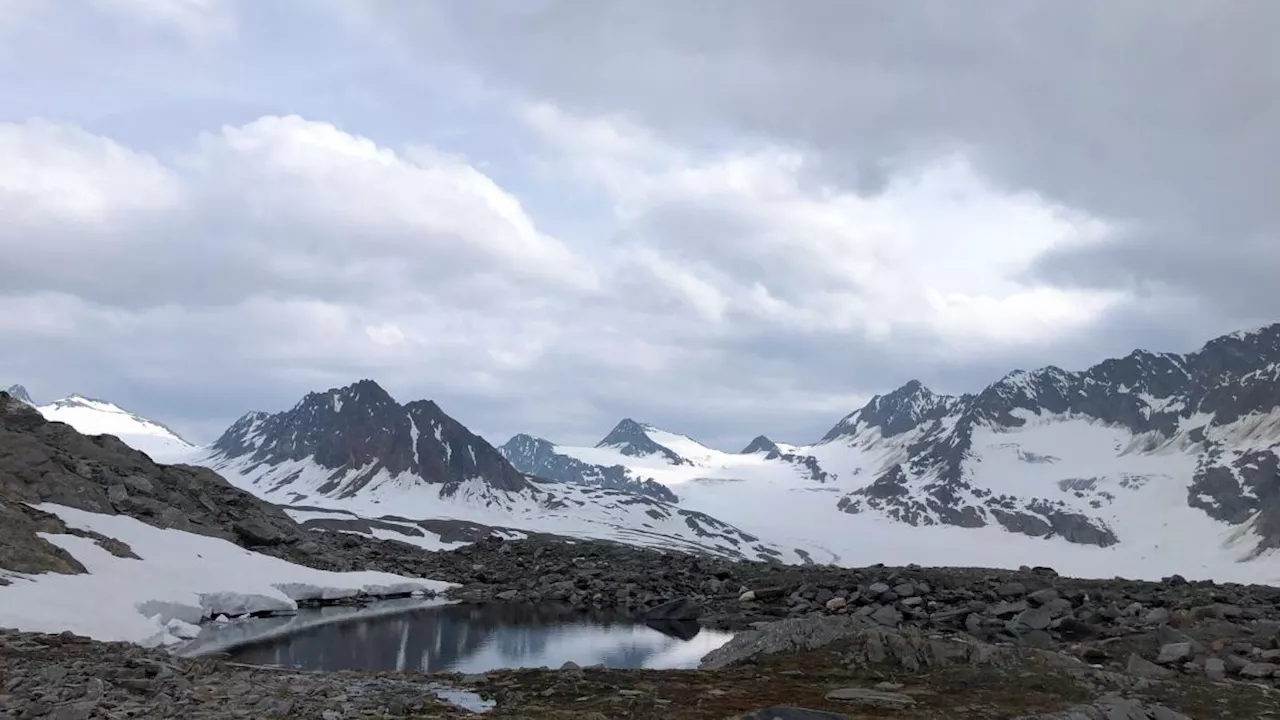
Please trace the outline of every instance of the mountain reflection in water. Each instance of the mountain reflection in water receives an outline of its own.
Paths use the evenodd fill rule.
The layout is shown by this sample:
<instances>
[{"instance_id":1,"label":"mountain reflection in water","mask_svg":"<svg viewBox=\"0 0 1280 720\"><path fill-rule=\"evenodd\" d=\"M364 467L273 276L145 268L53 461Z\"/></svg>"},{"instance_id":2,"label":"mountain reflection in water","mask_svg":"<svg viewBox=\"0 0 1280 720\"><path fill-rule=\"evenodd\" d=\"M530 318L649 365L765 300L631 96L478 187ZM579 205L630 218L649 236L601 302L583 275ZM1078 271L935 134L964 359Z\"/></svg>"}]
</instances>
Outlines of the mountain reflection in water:
<instances>
[{"instance_id":1,"label":"mountain reflection in water","mask_svg":"<svg viewBox=\"0 0 1280 720\"><path fill-rule=\"evenodd\" d=\"M228 651L236 661L329 671L349 669L479 673L499 668L558 666L571 661L581 666L602 665L613 668L695 668L702 656L726 642L732 635L703 629L691 622L644 623L615 612L577 610L555 605L484 604L479 605L452 604L364 617L358 615L332 623L310 626L295 633L249 642Z\"/></svg>"}]
</instances>

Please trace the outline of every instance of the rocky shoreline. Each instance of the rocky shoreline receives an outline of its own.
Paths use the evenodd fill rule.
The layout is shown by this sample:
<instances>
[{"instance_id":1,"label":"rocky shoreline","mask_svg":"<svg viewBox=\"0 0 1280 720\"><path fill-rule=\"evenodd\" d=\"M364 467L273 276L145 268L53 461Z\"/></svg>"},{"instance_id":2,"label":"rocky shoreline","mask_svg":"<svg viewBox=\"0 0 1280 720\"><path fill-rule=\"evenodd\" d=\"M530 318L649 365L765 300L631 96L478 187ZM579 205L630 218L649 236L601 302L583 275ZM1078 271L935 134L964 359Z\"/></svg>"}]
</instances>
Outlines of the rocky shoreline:
<instances>
[{"instance_id":1,"label":"rocky shoreline","mask_svg":"<svg viewBox=\"0 0 1280 720\"><path fill-rule=\"evenodd\" d=\"M461 584L444 594L463 601L566 602L574 606L624 608L643 620L697 620L707 627L737 631L782 619L830 617L863 620L875 627L961 634L979 641L1070 652L1087 661L1154 677L1198 673L1217 680L1230 675L1280 685L1280 587L1189 582L1176 576L1158 582L1064 578L1049 568L1007 570L923 567L850 569L827 566L780 566L656 552L601 542L557 543L492 539L433 557L432 576Z\"/></svg>"},{"instance_id":2,"label":"rocky shoreline","mask_svg":"<svg viewBox=\"0 0 1280 720\"><path fill-rule=\"evenodd\" d=\"M569 666L559 669L499 670L478 675L365 672L314 672L237 664L221 653L187 659L130 644L98 642L68 634L46 635L0 630L0 718L318 718L322 720L365 718L462 718L592 720L603 718L774 718L800 720L851 718L1024 718L1028 720L1183 720L1190 718L1267 718L1280 712L1280 695L1275 680L1252 672L1214 672L1211 652L1230 657L1266 657L1262 645L1276 641L1274 621L1254 617L1260 608L1229 621L1190 613L1197 621L1184 628L1124 621L1103 629L1098 639L1056 640L1044 649L1009 636L983 641L968 632L885 625L864 613L816 613L757 623L705 658L701 669L689 671L615 670ZM1249 639L1230 642L1225 622Z\"/></svg>"},{"instance_id":3,"label":"rocky shoreline","mask_svg":"<svg viewBox=\"0 0 1280 720\"><path fill-rule=\"evenodd\" d=\"M246 717L253 718L473 717L476 704L492 703L492 718L818 718L823 717L1141 719L1280 717L1280 588L1193 582L1174 577L1158 582L1064 578L1045 567L1011 571L967 568L782 566L658 552L600 541L487 540L449 552L408 554L401 559L423 576L460 583L445 595L463 602L562 603L575 608L621 608L644 620L695 620L708 627L738 631L729 644L707 656L698 671L580 669L506 670L471 676L363 672L317 673L237 665L221 654L186 660L135 646L70 637L0 631L0 718ZM797 706L836 715L806 715L792 710L750 714L774 706ZM448 703L462 693L473 709ZM394 556L398 543L383 543L381 551Z\"/></svg>"}]
</instances>

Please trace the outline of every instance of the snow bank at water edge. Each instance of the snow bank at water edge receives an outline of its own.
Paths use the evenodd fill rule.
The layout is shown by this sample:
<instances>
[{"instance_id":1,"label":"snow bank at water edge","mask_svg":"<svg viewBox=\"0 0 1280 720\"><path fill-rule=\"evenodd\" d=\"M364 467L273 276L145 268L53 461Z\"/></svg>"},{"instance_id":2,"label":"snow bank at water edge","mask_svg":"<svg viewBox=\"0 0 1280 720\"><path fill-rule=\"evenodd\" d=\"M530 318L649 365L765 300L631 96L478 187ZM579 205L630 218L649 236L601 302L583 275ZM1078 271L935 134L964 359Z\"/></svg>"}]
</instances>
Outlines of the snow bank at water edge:
<instances>
[{"instance_id":1,"label":"snow bank at water edge","mask_svg":"<svg viewBox=\"0 0 1280 720\"><path fill-rule=\"evenodd\" d=\"M445 582L404 577L382 572L334 572L311 569L244 549L224 540L171 529L156 528L129 517L95 514L51 503L36 507L56 515L70 527L98 533L125 542L140 559L116 557L90 539L64 534L41 534L43 538L69 552L88 570L88 574L3 574L10 584L0 587L0 626L27 631L56 633L68 631L105 641L126 641L151 646L175 643L195 636L198 622L221 615L233 616L251 612L295 610L300 600L349 598L362 592L376 596L441 591L452 585Z\"/></svg>"}]
</instances>

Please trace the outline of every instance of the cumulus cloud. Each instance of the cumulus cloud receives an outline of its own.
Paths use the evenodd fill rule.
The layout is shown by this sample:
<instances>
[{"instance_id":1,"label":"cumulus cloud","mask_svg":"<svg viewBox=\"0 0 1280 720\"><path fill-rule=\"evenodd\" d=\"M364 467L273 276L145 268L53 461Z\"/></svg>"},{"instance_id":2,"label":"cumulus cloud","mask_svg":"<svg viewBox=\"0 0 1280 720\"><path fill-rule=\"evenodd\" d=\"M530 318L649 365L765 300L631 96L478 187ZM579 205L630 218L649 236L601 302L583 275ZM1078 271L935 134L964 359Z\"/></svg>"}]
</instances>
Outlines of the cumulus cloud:
<instances>
[{"instance_id":1,"label":"cumulus cloud","mask_svg":"<svg viewBox=\"0 0 1280 720\"><path fill-rule=\"evenodd\" d=\"M830 183L814 170L818 160L794 148L773 146L701 156L673 145L625 120L575 117L543 103L526 109L525 117L587 181L606 188L634 265L709 321L723 320L730 311L753 321L800 325L831 332L858 331L884 341L894 334L922 333L945 340L953 351L1035 343L1087 326L1124 296L1120 293L1088 290L1062 290L1028 280L1026 271L1047 252L1099 244L1110 234L1106 223L1028 192L1009 192L984 181L963 157L947 156L893 176L879 194L867 195Z\"/></svg>"},{"instance_id":2,"label":"cumulus cloud","mask_svg":"<svg viewBox=\"0 0 1280 720\"><path fill-rule=\"evenodd\" d=\"M561 244L538 231L517 200L464 161L421 146L399 153L325 123L294 117L268 117L201 137L192 150L167 163L102 137L44 121L0 125L0 207L13 219L0 233L0 241L14 259L17 282L37 289L70 292L86 299L128 305L231 303L262 292L364 298L414 291L441 292L476 274L497 272L511 279L588 290L595 281L589 269ZM107 257L141 282L123 283L118 275L100 272Z\"/></svg>"},{"instance_id":3,"label":"cumulus cloud","mask_svg":"<svg viewBox=\"0 0 1280 720\"><path fill-rule=\"evenodd\" d=\"M1280 305L1280 291L1260 278L1280 270L1280 211L1273 194L1280 181L1280 99L1280 50L1268 31L1280 22L1280 4L1262 1L1164 0L998 3L982 14L947 0L906 3L863 2L780 4L767 0L639 3L605 0L586 8L570 0L548 0L530 7L483 0L466 4L372 2L361 7L407 53L465 67L490 85L537 101L547 99L584 115L617 115L703 145L725 137L779 139L822 158L820 169L846 187L878 191L908 167L961 150L981 176L998 186L1028 190L1121 228L1104 243L1057 245L1026 269L1039 285L1161 295L1170 303L1192 298L1207 308L1203 324L1129 328L1134 343L1181 343L1231 327L1260 304Z\"/></svg>"}]
</instances>

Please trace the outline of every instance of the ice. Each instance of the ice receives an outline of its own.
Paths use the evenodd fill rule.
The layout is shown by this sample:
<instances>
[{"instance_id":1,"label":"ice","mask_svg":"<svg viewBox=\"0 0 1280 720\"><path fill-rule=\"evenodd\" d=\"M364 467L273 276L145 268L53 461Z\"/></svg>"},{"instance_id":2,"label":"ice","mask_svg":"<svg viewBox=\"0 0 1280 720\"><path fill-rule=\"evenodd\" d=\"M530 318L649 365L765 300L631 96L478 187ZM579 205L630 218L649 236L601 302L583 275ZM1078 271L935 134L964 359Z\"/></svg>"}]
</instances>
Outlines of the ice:
<instances>
[{"instance_id":1,"label":"ice","mask_svg":"<svg viewBox=\"0 0 1280 720\"><path fill-rule=\"evenodd\" d=\"M190 640L196 638L201 632L199 625L185 622L175 618L165 624L165 629L169 635L182 640Z\"/></svg>"},{"instance_id":2,"label":"ice","mask_svg":"<svg viewBox=\"0 0 1280 720\"><path fill-rule=\"evenodd\" d=\"M255 594L250 594L225 591L199 594L202 617L209 618L220 615L236 616L257 613L291 611L298 606L291 599Z\"/></svg>"}]
</instances>

